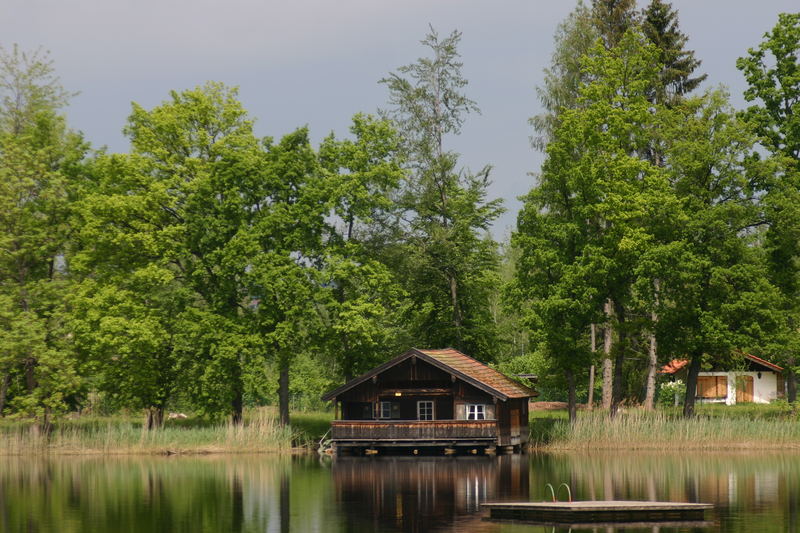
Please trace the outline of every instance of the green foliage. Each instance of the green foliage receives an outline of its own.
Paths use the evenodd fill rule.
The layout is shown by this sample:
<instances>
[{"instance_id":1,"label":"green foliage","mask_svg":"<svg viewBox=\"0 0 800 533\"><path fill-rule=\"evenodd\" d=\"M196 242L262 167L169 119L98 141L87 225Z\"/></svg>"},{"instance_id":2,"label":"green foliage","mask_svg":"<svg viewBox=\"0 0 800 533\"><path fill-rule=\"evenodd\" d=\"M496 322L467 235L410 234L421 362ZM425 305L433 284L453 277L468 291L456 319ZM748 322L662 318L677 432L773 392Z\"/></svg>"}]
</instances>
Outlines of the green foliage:
<instances>
[{"instance_id":1,"label":"green foliage","mask_svg":"<svg viewBox=\"0 0 800 533\"><path fill-rule=\"evenodd\" d=\"M676 381L662 382L658 390L658 404L664 407L676 405L676 401L680 401L686 395L686 384L681 380L674 380Z\"/></svg>"},{"instance_id":2,"label":"green foliage","mask_svg":"<svg viewBox=\"0 0 800 533\"><path fill-rule=\"evenodd\" d=\"M277 142L258 140L234 90L214 82L192 90L172 93L169 101L148 111L135 104L126 129L134 151L129 155L101 156L94 166L98 188L82 202L84 248L79 263L99 287L87 286L84 322L87 348L95 360L101 360L105 383L112 384L126 406L162 408L179 383L197 409L211 417L231 412L235 420L241 416L246 386L258 388L266 358L288 362L314 318L309 258L318 254L327 200L321 190L318 164L306 130L298 130ZM120 380L120 361L127 361L136 369Z\"/></svg>"},{"instance_id":3,"label":"green foliage","mask_svg":"<svg viewBox=\"0 0 800 533\"><path fill-rule=\"evenodd\" d=\"M413 340L423 346L455 346L485 361L496 357L497 334L486 305L496 281L497 257L496 244L484 233L502 211L501 200L487 200L490 166L476 173L458 169L458 155L445 148L446 136L458 134L468 113L478 111L477 105L462 93L468 81L463 78L457 48L461 35L457 30L443 39L432 29L421 43L430 49L433 57L424 57L382 80L388 87L390 108L386 114L394 121L401 136L403 153L408 173L401 201L407 220L402 249L395 267L412 302L407 316Z\"/></svg>"},{"instance_id":4,"label":"green foliage","mask_svg":"<svg viewBox=\"0 0 800 533\"><path fill-rule=\"evenodd\" d=\"M761 44L736 62L749 84L745 97L752 105L738 116L722 90L687 96L705 78L669 3L654 0L640 13L632 0L598 0L578 5L556 32L556 49L539 94L545 113L531 120L546 158L536 185L526 197L511 244L500 251L488 231L502 211L501 200L488 197L490 166L472 173L447 146L478 106L466 95L457 30L442 38L432 29L422 42L429 54L385 77L390 103L382 118L355 114L348 137L329 136L315 150L304 127L277 139L258 139L235 90L217 82L170 94L165 102L148 110L134 103L125 131L131 144L130 154L99 153L87 162L88 146L59 113L67 99L46 53L0 49L0 411L47 425L57 413L100 405L159 413L180 401L209 422L228 414L240 422L244 407L278 402L281 422L288 422L288 409L319 409L321 392L372 367L410 345L459 348L510 373L536 372L544 399L583 398L586 372L596 356L589 347L589 325L606 321L613 333L616 401L638 398L645 339L654 332L662 359L681 355L716 365L733 361L741 349L779 359L791 372L800 369L800 269L800 108L800 14L783 14Z\"/></svg>"},{"instance_id":5,"label":"green foliage","mask_svg":"<svg viewBox=\"0 0 800 533\"><path fill-rule=\"evenodd\" d=\"M779 358L789 371L791 378L800 368L800 336L797 331L800 320L800 246L800 161L800 62L797 57L800 52L800 14L781 14L775 27L764 35L764 40L759 47L748 49L748 56L737 59L737 68L742 71L748 83L744 96L748 102L756 102L743 113L744 118L757 134L762 145L781 166L765 178L766 193L762 200L765 218L768 226L764 240L769 277L778 290L776 306L781 310L783 321L779 332L763 349L764 353Z\"/></svg>"},{"instance_id":6,"label":"green foliage","mask_svg":"<svg viewBox=\"0 0 800 533\"><path fill-rule=\"evenodd\" d=\"M598 43L584 61L584 69L591 82L581 85L577 107L562 110L557 127L547 148L547 156L538 185L528 195L518 218L518 230L513 239L522 252L513 296L525 306L527 324L536 334L542 349L560 372L583 372L589 365L588 329L606 298L613 298L618 308L618 326L624 326L622 310L629 304L638 261L649 249L655 240L654 225L673 223L672 216L676 204L664 172L639 156L652 140L652 124L658 120L658 112L647 99L648 90L656 76L655 49L640 34L628 32L618 47L608 50Z\"/></svg>"},{"instance_id":7,"label":"green foliage","mask_svg":"<svg viewBox=\"0 0 800 533\"><path fill-rule=\"evenodd\" d=\"M0 414L7 408L12 412L39 419L47 426L50 417L67 409L72 397L80 388L79 368L73 349L73 336L68 326L68 309L65 300L70 288L67 269L73 228L70 223L71 201L78 189L80 167L88 148L79 135L69 130L60 111L68 95L59 84L48 56L38 51L31 54L23 53L15 46L11 52L0 48Z\"/></svg>"},{"instance_id":8,"label":"green foliage","mask_svg":"<svg viewBox=\"0 0 800 533\"><path fill-rule=\"evenodd\" d=\"M554 50L549 68L544 69L544 78L541 85L537 87L536 92L544 112L528 120L538 135L532 138L534 147L544 152L547 144L551 140L558 123L558 117L562 110L576 107L580 87L588 81L588 75L583 69L582 61L592 48L599 37L599 31L593 22L590 9L580 2L576 7L557 28L554 38Z\"/></svg>"},{"instance_id":9,"label":"green foliage","mask_svg":"<svg viewBox=\"0 0 800 533\"><path fill-rule=\"evenodd\" d=\"M32 52L21 51L16 43L10 51L0 46L0 130L15 135L28 131L39 129L40 134L54 133L46 128L37 128L37 120L46 117L52 118L55 112L66 105L71 95L61 85L48 52L38 49Z\"/></svg>"},{"instance_id":10,"label":"green foliage","mask_svg":"<svg viewBox=\"0 0 800 533\"><path fill-rule=\"evenodd\" d=\"M509 376L528 373L535 374L537 378L534 388L539 394L535 401L548 402L552 401L561 402L568 400L567 392L568 386L563 370L553 362L553 358L547 354L545 345L540 345L539 350L508 358L501 363L497 365L498 370ZM578 402L585 402L588 396L587 380L576 385L576 394ZM531 385L526 380L521 380L527 386Z\"/></svg>"},{"instance_id":11,"label":"green foliage","mask_svg":"<svg viewBox=\"0 0 800 533\"><path fill-rule=\"evenodd\" d=\"M672 101L690 92L706 79L706 74L691 78L692 73L700 66L701 61L695 58L693 51L684 49L689 37L681 32L678 26L678 14L671 5L660 0L652 0L642 13L642 28L645 34L657 48L659 53L658 62L661 67L658 84L654 87L653 97L656 101L668 104Z\"/></svg>"},{"instance_id":12,"label":"green foliage","mask_svg":"<svg viewBox=\"0 0 800 533\"><path fill-rule=\"evenodd\" d=\"M746 116L771 151L782 153L795 161L795 166L800 155L800 115L797 111L800 104L800 65L798 61L798 52L800 48L800 14L784 14L779 15L778 22L771 32L767 32L760 47L748 49L748 56L737 59L737 68L742 71L749 85L745 92L745 99L750 102L760 100L762 105L754 105L747 109Z\"/></svg>"},{"instance_id":13,"label":"green foliage","mask_svg":"<svg viewBox=\"0 0 800 533\"><path fill-rule=\"evenodd\" d=\"M760 177L771 169L747 158L754 140L743 123L737 120L724 92L714 91L701 98L687 100L678 111L680 118L665 124L665 149L671 181L681 203L682 221L680 231L673 235L672 260L682 268L663 271L665 302L676 302L662 309L659 331L666 350L673 353L708 354L725 358L735 349L753 345L764 340L776 327L778 319L774 312L775 289L765 280L765 269L758 250L752 246L745 230L759 222L755 203Z\"/></svg>"},{"instance_id":14,"label":"green foliage","mask_svg":"<svg viewBox=\"0 0 800 533\"><path fill-rule=\"evenodd\" d=\"M82 240L84 244L75 266L87 275L79 319L87 352L102 372L104 386L113 390L124 406L163 409L175 386L179 370L197 390L195 397L219 400L201 404L210 414L222 411L221 401L231 406L242 382L238 348L247 342L236 319L245 288L235 282L242 278L247 264L231 262L229 253L247 210L246 198L237 192L241 183L253 182L260 150L246 117L233 92L220 84L210 84L184 93L172 92L170 101L148 112L135 104L125 132L130 136L133 152L129 155L101 155L93 167L97 187L81 202ZM214 332L216 344L193 329L198 323ZM190 357L181 361L180 356L188 345ZM225 393L212 385L221 382L226 383Z\"/></svg>"},{"instance_id":15,"label":"green foliage","mask_svg":"<svg viewBox=\"0 0 800 533\"><path fill-rule=\"evenodd\" d=\"M320 161L325 171L329 197L333 205L333 220L327 227L318 284L325 290L319 291L319 301L323 309L322 316L328 334L324 341L327 351L336 355L337 364L346 380L367 371L391 354L403 349L397 341L403 338L403 329L398 319L405 313L406 295L386 260L387 249L392 245L394 229L392 219L398 213L394 200L404 175L400 165L400 139L389 122L360 114L355 116L350 130L355 139L338 140L332 135L325 140L319 150Z\"/></svg>"},{"instance_id":16,"label":"green foliage","mask_svg":"<svg viewBox=\"0 0 800 533\"><path fill-rule=\"evenodd\" d=\"M592 22L607 49L612 49L620 43L625 33L638 22L637 17L635 0L591 0L592 8L591 12Z\"/></svg>"}]
</instances>

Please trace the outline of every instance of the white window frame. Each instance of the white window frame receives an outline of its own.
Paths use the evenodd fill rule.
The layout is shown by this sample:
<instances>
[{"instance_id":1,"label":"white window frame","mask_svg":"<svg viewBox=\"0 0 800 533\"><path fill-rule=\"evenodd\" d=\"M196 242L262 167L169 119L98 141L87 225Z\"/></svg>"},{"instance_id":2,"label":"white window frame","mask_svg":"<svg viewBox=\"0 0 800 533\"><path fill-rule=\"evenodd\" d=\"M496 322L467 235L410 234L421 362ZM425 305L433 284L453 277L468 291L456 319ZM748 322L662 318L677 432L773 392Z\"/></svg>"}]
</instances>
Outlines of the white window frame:
<instances>
[{"instance_id":1,"label":"white window frame","mask_svg":"<svg viewBox=\"0 0 800 533\"><path fill-rule=\"evenodd\" d=\"M487 420L487 409L485 404L466 404L466 420Z\"/></svg>"},{"instance_id":2,"label":"white window frame","mask_svg":"<svg viewBox=\"0 0 800 533\"><path fill-rule=\"evenodd\" d=\"M391 419L392 402L388 401L379 401L378 418L380 419Z\"/></svg>"},{"instance_id":3,"label":"white window frame","mask_svg":"<svg viewBox=\"0 0 800 533\"><path fill-rule=\"evenodd\" d=\"M434 402L429 400L422 400L417 402L417 420L435 420Z\"/></svg>"}]
</instances>

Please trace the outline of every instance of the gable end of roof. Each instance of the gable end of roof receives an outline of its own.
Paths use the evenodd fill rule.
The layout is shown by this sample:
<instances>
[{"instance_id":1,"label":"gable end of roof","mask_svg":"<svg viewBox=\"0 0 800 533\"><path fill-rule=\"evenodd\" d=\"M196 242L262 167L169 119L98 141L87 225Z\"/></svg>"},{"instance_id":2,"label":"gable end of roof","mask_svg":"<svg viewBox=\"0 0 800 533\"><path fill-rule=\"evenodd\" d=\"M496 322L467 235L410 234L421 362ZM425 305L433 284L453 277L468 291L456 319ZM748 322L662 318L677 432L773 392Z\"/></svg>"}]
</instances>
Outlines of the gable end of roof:
<instances>
[{"instance_id":1,"label":"gable end of roof","mask_svg":"<svg viewBox=\"0 0 800 533\"><path fill-rule=\"evenodd\" d=\"M411 349L362 375L329 392L322 396L322 401L329 401L341 394L361 384L411 357L416 357L503 401L512 398L523 398L535 396L535 391L521 385L499 372L469 356L451 348L439 350L427 350L412 348Z\"/></svg>"}]
</instances>

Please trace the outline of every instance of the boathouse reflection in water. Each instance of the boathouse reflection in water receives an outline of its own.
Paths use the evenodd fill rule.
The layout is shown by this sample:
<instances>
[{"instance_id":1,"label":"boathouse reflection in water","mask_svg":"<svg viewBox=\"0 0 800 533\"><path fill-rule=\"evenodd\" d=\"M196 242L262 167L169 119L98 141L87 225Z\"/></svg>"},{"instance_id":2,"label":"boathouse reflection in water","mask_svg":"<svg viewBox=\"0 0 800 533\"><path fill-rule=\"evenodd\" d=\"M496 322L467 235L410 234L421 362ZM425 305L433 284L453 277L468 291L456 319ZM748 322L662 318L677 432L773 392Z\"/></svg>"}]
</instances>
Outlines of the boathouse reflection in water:
<instances>
[{"instance_id":1,"label":"boathouse reflection in water","mask_svg":"<svg viewBox=\"0 0 800 533\"><path fill-rule=\"evenodd\" d=\"M529 500L529 465L527 456L516 454L495 457L338 457L332 463L332 474L338 506L342 508L349 530L361 531L386 529L408 532L435 531L439 529L452 530L454 521L458 521L463 528L465 519L480 523L480 504L486 501Z\"/></svg>"}]
</instances>

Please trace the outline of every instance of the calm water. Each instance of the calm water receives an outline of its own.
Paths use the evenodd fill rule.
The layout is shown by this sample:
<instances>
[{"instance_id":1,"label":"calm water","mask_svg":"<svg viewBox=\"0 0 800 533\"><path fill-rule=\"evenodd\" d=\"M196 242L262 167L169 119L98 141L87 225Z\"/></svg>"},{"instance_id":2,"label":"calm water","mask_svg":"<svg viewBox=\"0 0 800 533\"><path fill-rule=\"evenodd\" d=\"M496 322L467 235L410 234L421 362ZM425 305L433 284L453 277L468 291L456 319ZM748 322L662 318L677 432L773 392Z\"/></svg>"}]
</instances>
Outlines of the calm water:
<instances>
[{"instance_id":1,"label":"calm water","mask_svg":"<svg viewBox=\"0 0 800 533\"><path fill-rule=\"evenodd\" d=\"M577 499L649 499L716 503L716 510L707 516L715 523L705 528L652 528L624 531L697 531L776 532L797 531L800 502L800 455L762 454L615 454L587 455L543 455L442 458L343 458L333 461L314 457L230 456L163 458L130 457L25 459L0 457L0 531L5 532L404 532L537 532L568 531L524 524L490 522L484 519L478 503L489 500L545 500L545 483L570 483Z\"/></svg>"}]
</instances>

